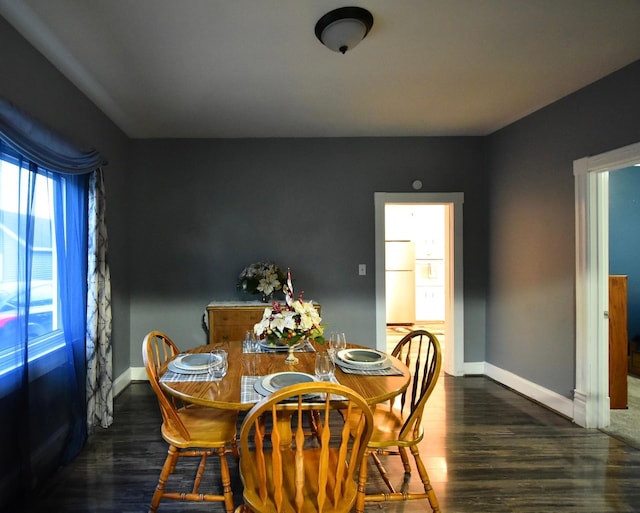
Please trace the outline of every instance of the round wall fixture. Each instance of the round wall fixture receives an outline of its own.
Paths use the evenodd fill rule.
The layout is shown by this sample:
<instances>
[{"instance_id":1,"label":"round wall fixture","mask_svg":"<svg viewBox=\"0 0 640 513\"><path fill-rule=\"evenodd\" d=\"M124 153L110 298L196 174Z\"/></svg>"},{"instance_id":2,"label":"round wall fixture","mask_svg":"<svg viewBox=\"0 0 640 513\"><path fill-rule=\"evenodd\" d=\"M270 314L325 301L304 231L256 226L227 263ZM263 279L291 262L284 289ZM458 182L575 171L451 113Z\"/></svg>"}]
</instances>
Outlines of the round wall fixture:
<instances>
[{"instance_id":1,"label":"round wall fixture","mask_svg":"<svg viewBox=\"0 0 640 513\"><path fill-rule=\"evenodd\" d=\"M373 17L370 12L365 9L358 7L342 7L329 12L320 18L315 27L315 34L320 41L331 50L344 54L349 50L356 46L369 32L373 24Z\"/></svg>"},{"instance_id":2,"label":"round wall fixture","mask_svg":"<svg viewBox=\"0 0 640 513\"><path fill-rule=\"evenodd\" d=\"M417 179L412 182L412 188L415 190L421 190L423 185L421 180Z\"/></svg>"}]
</instances>

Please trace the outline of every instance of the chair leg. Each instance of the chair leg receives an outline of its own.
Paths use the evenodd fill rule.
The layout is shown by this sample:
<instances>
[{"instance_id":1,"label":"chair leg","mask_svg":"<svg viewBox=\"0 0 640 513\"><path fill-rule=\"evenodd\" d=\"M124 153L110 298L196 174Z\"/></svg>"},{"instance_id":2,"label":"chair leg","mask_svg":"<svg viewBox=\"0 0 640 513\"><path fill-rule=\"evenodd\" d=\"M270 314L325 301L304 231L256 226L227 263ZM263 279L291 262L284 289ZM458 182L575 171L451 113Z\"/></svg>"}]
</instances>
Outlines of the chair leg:
<instances>
[{"instance_id":1,"label":"chair leg","mask_svg":"<svg viewBox=\"0 0 640 513\"><path fill-rule=\"evenodd\" d=\"M236 461L239 461L239 457L240 457L236 439L233 439L230 444L231 446L231 452L233 455Z\"/></svg>"},{"instance_id":2,"label":"chair leg","mask_svg":"<svg viewBox=\"0 0 640 513\"><path fill-rule=\"evenodd\" d=\"M226 513L234 513L233 495L230 472L226 458L226 454L234 451L225 447L217 448L215 452L220 459L220 474L223 491L223 495L212 495L199 493L199 489L206 466L207 457L213 454L213 450L188 450L181 452L174 446L169 446L167 457L163 465L149 509L149 513L155 513L158 509L162 497L169 499L191 501L224 501ZM165 492L165 486L169 475L174 472L179 456L199 456L200 460L191 493ZM251 513L247 507L247 513Z\"/></svg>"},{"instance_id":3,"label":"chair leg","mask_svg":"<svg viewBox=\"0 0 640 513\"><path fill-rule=\"evenodd\" d=\"M381 477L385 483L387 487L391 493L395 493L396 491L391 482L387 472L381 461L379 457L375 452L371 452L370 454L378 470Z\"/></svg>"},{"instance_id":4,"label":"chair leg","mask_svg":"<svg viewBox=\"0 0 640 513\"><path fill-rule=\"evenodd\" d=\"M400 493L404 496L407 496L409 490L409 486L411 479L411 466L407 455L406 448L402 447L398 447L398 453L402 461L405 473Z\"/></svg>"},{"instance_id":5,"label":"chair leg","mask_svg":"<svg viewBox=\"0 0 640 513\"><path fill-rule=\"evenodd\" d=\"M171 445L168 450L168 453L161 471L156 488L153 495L149 510L149 513L155 513L157 510L163 494L165 485L169 475L171 473L175 470L176 463L179 456L178 450L176 447Z\"/></svg>"},{"instance_id":6,"label":"chair leg","mask_svg":"<svg viewBox=\"0 0 640 513\"><path fill-rule=\"evenodd\" d=\"M364 513L364 506L365 504L366 492L367 472L368 451L366 451L362 459L358 475L357 496L356 495L355 513Z\"/></svg>"},{"instance_id":7,"label":"chair leg","mask_svg":"<svg viewBox=\"0 0 640 513\"><path fill-rule=\"evenodd\" d=\"M406 448L404 447L398 447L398 452L401 458L404 467L405 473L411 473L411 467L408 456L407 457Z\"/></svg>"},{"instance_id":8,"label":"chair leg","mask_svg":"<svg viewBox=\"0 0 640 513\"><path fill-rule=\"evenodd\" d=\"M233 498L233 494L231 484L231 479L230 472L226 458L227 449L224 446L216 450L220 460L221 482L222 480L223 493L226 513L233 513L234 509Z\"/></svg>"},{"instance_id":9,"label":"chair leg","mask_svg":"<svg viewBox=\"0 0 640 513\"><path fill-rule=\"evenodd\" d=\"M375 493L367 495L364 493L360 494L360 486L358 489L358 497L356 503L356 513L363 513L360 503L371 502L404 501L409 500L428 499L430 506L434 513L440 513L439 503L435 491L430 482L430 478L422 460L417 446L411 446L410 449L416 465L417 470L424 487L424 492L418 493L413 493L409 492L409 486L411 479L411 467L409 463L406 448L399 447L399 452L392 452L383 450L374 452L369 452L378 469L383 480L390 492L385 493ZM387 472L379 458L378 454L400 455L403 460L403 466L409 471L405 471L401 490L396 491L391 483ZM363 459L363 466L366 465L368 458Z\"/></svg>"},{"instance_id":10,"label":"chair leg","mask_svg":"<svg viewBox=\"0 0 640 513\"><path fill-rule=\"evenodd\" d=\"M320 442L322 434L322 423L319 411L315 410L310 410L309 413L310 424L311 434L315 435L316 439Z\"/></svg>"},{"instance_id":11,"label":"chair leg","mask_svg":"<svg viewBox=\"0 0 640 513\"><path fill-rule=\"evenodd\" d=\"M431 507L434 513L440 513L439 503L434 490L431 484L426 468L423 463L419 454L418 446L411 446L411 452L415 460L417 469L421 479Z\"/></svg>"},{"instance_id":12,"label":"chair leg","mask_svg":"<svg viewBox=\"0 0 640 513\"><path fill-rule=\"evenodd\" d=\"M192 492L193 494L197 494L205 470L208 452L202 453L202 455L199 463L194 481Z\"/></svg>"}]
</instances>

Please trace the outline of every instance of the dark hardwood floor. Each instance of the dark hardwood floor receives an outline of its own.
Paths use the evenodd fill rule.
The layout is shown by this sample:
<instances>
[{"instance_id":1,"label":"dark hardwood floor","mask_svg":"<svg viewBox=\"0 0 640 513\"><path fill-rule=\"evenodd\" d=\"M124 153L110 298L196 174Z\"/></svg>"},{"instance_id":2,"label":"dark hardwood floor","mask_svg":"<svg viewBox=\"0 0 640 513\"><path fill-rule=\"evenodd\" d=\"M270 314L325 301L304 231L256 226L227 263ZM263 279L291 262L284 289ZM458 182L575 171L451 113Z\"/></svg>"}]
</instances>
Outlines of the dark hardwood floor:
<instances>
[{"instance_id":1,"label":"dark hardwood floor","mask_svg":"<svg viewBox=\"0 0 640 513\"><path fill-rule=\"evenodd\" d=\"M598 430L586 430L484 377L441 377L423 420L429 436L421 445L421 452L444 513L541 512L630 513L640 511L640 451ZM96 431L76 460L62 469L24 507L16 507L15 512L116 513L143 512L147 510L166 452L166 445L159 434L160 418L155 398L148 383L133 383L116 398L114 425L110 429ZM402 512L408 513L430 511L427 500L402 503L368 504L365 511ZM193 504L163 501L158 512L223 512L221 503ZM213 458L208 473L215 487L217 467ZM391 475L403 476L400 467L394 463ZM235 490L237 503L241 502L241 492L236 478ZM420 485L414 472L411 487ZM232 472L237 468L232 460Z\"/></svg>"}]
</instances>

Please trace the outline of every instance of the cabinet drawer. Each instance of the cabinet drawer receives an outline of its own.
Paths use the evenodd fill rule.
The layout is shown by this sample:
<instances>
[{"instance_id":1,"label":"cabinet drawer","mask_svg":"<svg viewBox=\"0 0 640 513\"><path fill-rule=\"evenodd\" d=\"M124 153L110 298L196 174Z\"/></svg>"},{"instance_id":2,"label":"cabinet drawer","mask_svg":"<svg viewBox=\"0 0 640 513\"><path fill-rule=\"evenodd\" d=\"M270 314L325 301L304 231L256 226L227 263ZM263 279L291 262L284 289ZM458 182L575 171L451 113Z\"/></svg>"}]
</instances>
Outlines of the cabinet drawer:
<instances>
[{"instance_id":1,"label":"cabinet drawer","mask_svg":"<svg viewBox=\"0 0 640 513\"><path fill-rule=\"evenodd\" d=\"M264 310L265 309L243 310L235 310L227 309L229 310L212 311L212 317L213 323L217 326L239 325L254 324L260 321L263 315Z\"/></svg>"},{"instance_id":2,"label":"cabinet drawer","mask_svg":"<svg viewBox=\"0 0 640 513\"><path fill-rule=\"evenodd\" d=\"M214 344L222 342L233 342L240 343L244 338L246 331L252 331L253 325L251 327L245 326L230 326L220 327L214 330L210 334L210 343Z\"/></svg>"}]
</instances>

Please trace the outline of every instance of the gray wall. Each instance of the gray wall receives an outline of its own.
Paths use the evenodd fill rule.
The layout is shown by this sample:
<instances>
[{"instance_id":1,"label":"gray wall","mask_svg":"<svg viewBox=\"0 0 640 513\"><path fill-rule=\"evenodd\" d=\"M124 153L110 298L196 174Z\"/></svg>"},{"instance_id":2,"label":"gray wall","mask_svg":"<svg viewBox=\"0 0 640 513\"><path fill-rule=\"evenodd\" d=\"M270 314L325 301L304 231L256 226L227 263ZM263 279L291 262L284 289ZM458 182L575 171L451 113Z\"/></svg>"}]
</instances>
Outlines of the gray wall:
<instances>
[{"instance_id":1,"label":"gray wall","mask_svg":"<svg viewBox=\"0 0 640 513\"><path fill-rule=\"evenodd\" d=\"M166 330L182 348L205 341L199 320L208 301L243 298L235 288L237 276L244 266L258 260L271 259L283 267L291 267L297 291L304 290L306 297L322 304L323 319L331 328L346 331L352 340L372 347L375 343L374 248L374 192L412 192L411 183L416 177L424 182L423 192L464 191L464 250L469 264L465 270L465 297L469 313L466 332L470 334L468 351L482 357L484 350L484 281L486 273L486 208L483 142L481 138L441 138L265 139L205 140L137 140L133 147L131 165L135 179L132 184L129 264L131 292L131 365L141 365L139 343L146 332L152 329ZM366 263L369 271L366 277L358 276L358 263Z\"/></svg>"},{"instance_id":2,"label":"gray wall","mask_svg":"<svg viewBox=\"0 0 640 513\"><path fill-rule=\"evenodd\" d=\"M490 201L489 275L486 361L570 398L575 382L575 233L573 161L640 141L640 61L629 66L521 120L489 137L490 173Z\"/></svg>"},{"instance_id":3,"label":"gray wall","mask_svg":"<svg viewBox=\"0 0 640 513\"><path fill-rule=\"evenodd\" d=\"M126 279L127 256L125 231L127 215L126 211L127 205L123 192L127 187L126 163L128 139L88 98L81 93L11 27L4 18L0 17L0 95L82 147L95 147L110 161L105 170L105 178L107 198L107 221L110 240L110 261L113 280L113 306L114 324L113 339L114 377L129 368L129 309Z\"/></svg>"},{"instance_id":4,"label":"gray wall","mask_svg":"<svg viewBox=\"0 0 640 513\"><path fill-rule=\"evenodd\" d=\"M314 139L131 141L0 17L0 94L79 144L97 147L109 160L106 176L114 316L114 377L140 362L141 337L150 329L166 329L182 347L205 341L199 325L201 313L209 300L236 298L235 278L244 265L267 257L293 269L297 287L323 304L323 317L333 327L343 329L363 344L374 345L374 192L409 192L412 179L421 178L425 192L464 192L465 362L485 361L569 397L574 385L575 353L575 258L573 160L640 141L640 63L636 63L485 138L444 138ZM357 276L357 263L368 263L369 275Z\"/></svg>"}]
</instances>

